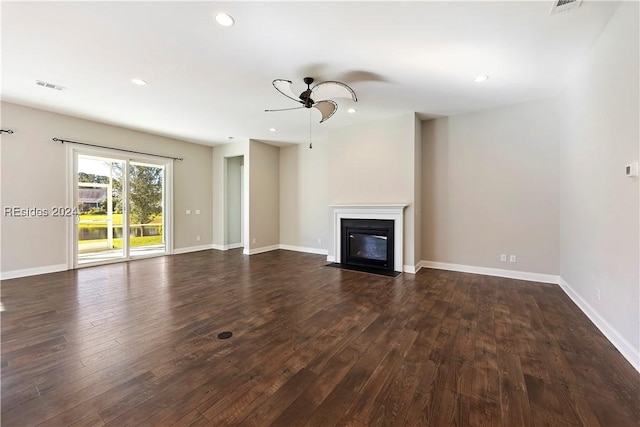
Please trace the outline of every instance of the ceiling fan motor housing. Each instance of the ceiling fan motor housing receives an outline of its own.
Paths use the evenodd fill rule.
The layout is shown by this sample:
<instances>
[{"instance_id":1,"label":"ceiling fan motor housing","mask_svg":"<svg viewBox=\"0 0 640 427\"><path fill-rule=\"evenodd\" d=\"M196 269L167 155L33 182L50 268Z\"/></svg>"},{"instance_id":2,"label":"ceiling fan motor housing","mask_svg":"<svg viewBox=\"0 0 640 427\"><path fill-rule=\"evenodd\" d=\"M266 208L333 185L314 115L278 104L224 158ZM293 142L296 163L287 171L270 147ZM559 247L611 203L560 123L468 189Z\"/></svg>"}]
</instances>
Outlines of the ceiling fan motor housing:
<instances>
[{"instance_id":1,"label":"ceiling fan motor housing","mask_svg":"<svg viewBox=\"0 0 640 427\"><path fill-rule=\"evenodd\" d=\"M310 98L311 92L310 86L314 81L315 80L311 77L304 77L303 81L309 87L304 92L300 94L299 98L303 101L304 107L309 108L313 106L315 102Z\"/></svg>"},{"instance_id":2,"label":"ceiling fan motor housing","mask_svg":"<svg viewBox=\"0 0 640 427\"><path fill-rule=\"evenodd\" d=\"M310 108L315 104L314 100L310 97L311 91L307 90L300 95L300 98L302 102L306 108Z\"/></svg>"}]
</instances>

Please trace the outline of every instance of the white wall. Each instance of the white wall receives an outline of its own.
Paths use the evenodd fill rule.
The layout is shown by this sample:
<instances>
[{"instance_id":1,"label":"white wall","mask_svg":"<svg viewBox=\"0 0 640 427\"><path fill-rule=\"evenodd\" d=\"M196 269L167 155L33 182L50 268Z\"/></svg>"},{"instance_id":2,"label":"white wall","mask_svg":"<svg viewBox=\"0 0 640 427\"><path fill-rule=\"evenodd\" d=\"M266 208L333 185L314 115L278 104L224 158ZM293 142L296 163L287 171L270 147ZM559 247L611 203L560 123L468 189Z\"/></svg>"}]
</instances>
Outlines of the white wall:
<instances>
[{"instance_id":1,"label":"white wall","mask_svg":"<svg viewBox=\"0 0 640 427\"><path fill-rule=\"evenodd\" d=\"M245 232L248 242L244 242L244 252L250 254L277 248L279 244L279 200L280 196L279 181L279 148L256 140L247 140L213 147L213 207L214 211L213 224L213 235L214 249L227 249L229 217L228 212L227 186L229 159L242 156L244 169L244 220Z\"/></svg>"},{"instance_id":2,"label":"white wall","mask_svg":"<svg viewBox=\"0 0 640 427\"><path fill-rule=\"evenodd\" d=\"M622 2L618 9L584 61L574 72L562 99L563 139L561 155L560 224L560 273L565 287L573 298L618 348L640 369L640 265L639 232L640 214L639 181L624 176L624 166L639 159L639 114L639 8L637 2Z\"/></svg>"},{"instance_id":3,"label":"white wall","mask_svg":"<svg viewBox=\"0 0 640 427\"><path fill-rule=\"evenodd\" d=\"M248 196L249 146L249 141L238 141L227 144L213 147L212 152L212 207L213 213L212 222L213 246L217 249L225 249L227 244L227 201L226 196L227 174L227 161L231 158L242 157L244 165L244 185L245 189L244 193L245 201L245 232L248 232L249 223L248 218Z\"/></svg>"},{"instance_id":4,"label":"white wall","mask_svg":"<svg viewBox=\"0 0 640 427\"><path fill-rule=\"evenodd\" d=\"M174 161L174 249L182 249L197 245L210 245L212 241L211 224L212 220L211 147L194 144L9 103L2 102L2 126L16 131L13 135L3 135L1 145L1 206L35 207L50 210L52 206L69 206L66 145L53 142L53 137L176 157L184 157L184 161ZM72 233L68 219L51 217L36 219L13 218L2 215L0 219L1 231L1 270L4 276L11 276L17 271L25 274L64 269L69 262L67 240ZM185 215L186 209L200 209L201 215ZM201 242L196 242L196 235L201 235Z\"/></svg>"},{"instance_id":5,"label":"white wall","mask_svg":"<svg viewBox=\"0 0 640 427\"><path fill-rule=\"evenodd\" d=\"M553 275L558 275L558 109L556 100L545 100L423 122L423 214L422 254L425 261ZM517 263L500 262L500 254L516 255Z\"/></svg>"},{"instance_id":6,"label":"white wall","mask_svg":"<svg viewBox=\"0 0 640 427\"><path fill-rule=\"evenodd\" d=\"M405 203L409 204L404 213L404 264L413 267L418 263L415 252L415 186L416 124L417 118L414 112L374 122L355 125L329 132L328 172L329 192L329 204L370 204ZM333 245L329 245L329 254L333 255Z\"/></svg>"},{"instance_id":7,"label":"white wall","mask_svg":"<svg viewBox=\"0 0 640 427\"><path fill-rule=\"evenodd\" d=\"M423 167L422 148L423 143L422 136L422 122L415 114L414 117L414 166L414 201L415 205L414 214L414 267L422 258L422 244L423 222L422 218L423 210L422 202L423 198L423 190L422 171Z\"/></svg>"},{"instance_id":8,"label":"white wall","mask_svg":"<svg viewBox=\"0 0 640 427\"><path fill-rule=\"evenodd\" d=\"M250 140L249 147L249 238L249 248L245 247L245 252L254 253L265 250L277 248L279 244L280 226L279 200L280 196L279 181L279 148L256 140ZM245 161L245 169L248 166Z\"/></svg>"},{"instance_id":9,"label":"white wall","mask_svg":"<svg viewBox=\"0 0 640 427\"><path fill-rule=\"evenodd\" d=\"M327 174L328 160L328 141L317 141L311 150L306 144L295 145L280 148L280 244L284 247L326 254L330 241L330 214L328 196L328 178Z\"/></svg>"}]
</instances>

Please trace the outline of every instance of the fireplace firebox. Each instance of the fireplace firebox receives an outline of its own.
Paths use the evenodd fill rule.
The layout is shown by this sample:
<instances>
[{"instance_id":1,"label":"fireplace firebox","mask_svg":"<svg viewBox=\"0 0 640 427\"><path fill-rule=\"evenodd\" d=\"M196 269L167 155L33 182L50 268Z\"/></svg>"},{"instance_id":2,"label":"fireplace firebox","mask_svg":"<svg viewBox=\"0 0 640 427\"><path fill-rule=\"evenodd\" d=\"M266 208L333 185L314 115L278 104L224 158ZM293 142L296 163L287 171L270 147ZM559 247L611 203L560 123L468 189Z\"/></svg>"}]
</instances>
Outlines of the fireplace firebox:
<instances>
[{"instance_id":1,"label":"fireplace firebox","mask_svg":"<svg viewBox=\"0 0 640 427\"><path fill-rule=\"evenodd\" d=\"M341 263L348 266L364 267L392 271L394 270L394 220L367 219L341 219Z\"/></svg>"}]
</instances>

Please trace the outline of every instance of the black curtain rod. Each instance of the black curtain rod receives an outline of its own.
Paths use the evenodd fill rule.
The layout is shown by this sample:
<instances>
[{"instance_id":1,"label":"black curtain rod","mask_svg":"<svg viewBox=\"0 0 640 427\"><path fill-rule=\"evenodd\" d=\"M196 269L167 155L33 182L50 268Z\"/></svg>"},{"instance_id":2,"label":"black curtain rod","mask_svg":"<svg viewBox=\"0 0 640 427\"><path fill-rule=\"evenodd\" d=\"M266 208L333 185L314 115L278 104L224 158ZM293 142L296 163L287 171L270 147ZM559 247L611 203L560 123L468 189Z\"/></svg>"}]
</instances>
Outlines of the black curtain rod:
<instances>
[{"instance_id":1,"label":"black curtain rod","mask_svg":"<svg viewBox=\"0 0 640 427\"><path fill-rule=\"evenodd\" d=\"M54 137L52 140L56 142L65 143L70 143L88 146L100 148L105 148L118 151L137 154L152 156L182 161L184 160L183 158L167 156L163 155L148 153L124 149L99 145L80 142L68 140L61 139Z\"/></svg>"}]
</instances>

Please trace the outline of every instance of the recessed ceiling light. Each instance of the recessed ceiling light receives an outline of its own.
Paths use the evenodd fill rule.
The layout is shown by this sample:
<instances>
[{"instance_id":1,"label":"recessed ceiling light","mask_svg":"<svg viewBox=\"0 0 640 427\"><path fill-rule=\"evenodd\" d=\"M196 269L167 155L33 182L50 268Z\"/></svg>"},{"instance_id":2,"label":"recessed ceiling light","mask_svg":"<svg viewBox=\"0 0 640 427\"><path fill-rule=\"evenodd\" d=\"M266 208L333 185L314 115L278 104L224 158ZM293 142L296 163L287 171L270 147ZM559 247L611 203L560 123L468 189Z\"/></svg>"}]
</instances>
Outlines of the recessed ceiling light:
<instances>
[{"instance_id":1,"label":"recessed ceiling light","mask_svg":"<svg viewBox=\"0 0 640 427\"><path fill-rule=\"evenodd\" d=\"M489 76L485 75L479 75L472 80L477 83L483 82L487 80L488 80Z\"/></svg>"},{"instance_id":2,"label":"recessed ceiling light","mask_svg":"<svg viewBox=\"0 0 640 427\"><path fill-rule=\"evenodd\" d=\"M355 113L358 111L354 108L350 108L346 111L349 113Z\"/></svg>"},{"instance_id":3,"label":"recessed ceiling light","mask_svg":"<svg viewBox=\"0 0 640 427\"><path fill-rule=\"evenodd\" d=\"M143 86L148 84L147 83L145 80L144 80L137 78L132 78L131 81L133 83L137 85Z\"/></svg>"},{"instance_id":4,"label":"recessed ceiling light","mask_svg":"<svg viewBox=\"0 0 640 427\"><path fill-rule=\"evenodd\" d=\"M270 128L269 130L272 132L276 132L278 130L275 128Z\"/></svg>"},{"instance_id":5,"label":"recessed ceiling light","mask_svg":"<svg viewBox=\"0 0 640 427\"><path fill-rule=\"evenodd\" d=\"M232 16L229 15L225 13L219 13L215 15L215 19L217 23L225 27L229 27L233 26L235 22Z\"/></svg>"}]
</instances>

